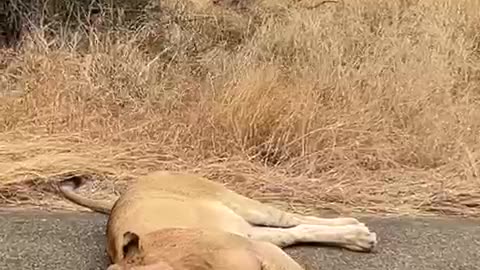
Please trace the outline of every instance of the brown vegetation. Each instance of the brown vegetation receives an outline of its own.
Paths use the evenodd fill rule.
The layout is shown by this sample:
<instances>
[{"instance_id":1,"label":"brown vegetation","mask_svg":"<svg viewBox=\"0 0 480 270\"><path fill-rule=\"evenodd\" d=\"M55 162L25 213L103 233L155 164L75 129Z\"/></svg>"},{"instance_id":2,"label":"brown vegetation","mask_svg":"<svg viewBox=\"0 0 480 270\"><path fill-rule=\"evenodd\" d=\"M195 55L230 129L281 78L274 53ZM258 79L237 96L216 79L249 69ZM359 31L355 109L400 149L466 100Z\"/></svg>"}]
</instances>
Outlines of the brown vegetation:
<instances>
[{"instance_id":1,"label":"brown vegetation","mask_svg":"<svg viewBox=\"0 0 480 270\"><path fill-rule=\"evenodd\" d=\"M227 184L240 192L261 200L280 198L291 207L334 207L338 209L406 213L424 213L436 211L452 214L480 215L480 3L474 0L442 1L375 0L326 3L313 9L315 2L252 2L240 9L232 9L227 2L220 6L210 6L207 1L190 3L184 1L164 1L160 12L154 13L135 28L101 28L112 16L98 15L94 22L72 30L59 31L53 36L45 35L45 28L39 28L25 36L21 52L2 51L0 82L0 179L4 203L37 202L40 197L27 192L17 182L33 179L38 184L65 174L105 175L106 179L125 180L148 171L162 169L195 171ZM243 174L247 179L239 182L238 174Z\"/></svg>"}]
</instances>

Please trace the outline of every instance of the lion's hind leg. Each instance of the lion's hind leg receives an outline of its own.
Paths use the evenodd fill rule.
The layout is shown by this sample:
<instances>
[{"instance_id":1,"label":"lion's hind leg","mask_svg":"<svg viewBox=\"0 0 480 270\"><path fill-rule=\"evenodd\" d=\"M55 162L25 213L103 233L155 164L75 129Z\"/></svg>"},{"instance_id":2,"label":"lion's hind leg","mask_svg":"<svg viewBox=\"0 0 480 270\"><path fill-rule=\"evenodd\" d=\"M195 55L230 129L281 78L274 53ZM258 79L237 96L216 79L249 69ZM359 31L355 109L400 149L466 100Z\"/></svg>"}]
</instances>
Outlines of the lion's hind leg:
<instances>
[{"instance_id":1,"label":"lion's hind leg","mask_svg":"<svg viewBox=\"0 0 480 270\"><path fill-rule=\"evenodd\" d=\"M286 228L304 224L333 226L356 225L361 224L356 218L323 218L312 216L308 216L286 212L277 208L246 197L229 190L219 198L218 198L222 203L231 209L237 214L253 225L275 227Z\"/></svg>"}]
</instances>

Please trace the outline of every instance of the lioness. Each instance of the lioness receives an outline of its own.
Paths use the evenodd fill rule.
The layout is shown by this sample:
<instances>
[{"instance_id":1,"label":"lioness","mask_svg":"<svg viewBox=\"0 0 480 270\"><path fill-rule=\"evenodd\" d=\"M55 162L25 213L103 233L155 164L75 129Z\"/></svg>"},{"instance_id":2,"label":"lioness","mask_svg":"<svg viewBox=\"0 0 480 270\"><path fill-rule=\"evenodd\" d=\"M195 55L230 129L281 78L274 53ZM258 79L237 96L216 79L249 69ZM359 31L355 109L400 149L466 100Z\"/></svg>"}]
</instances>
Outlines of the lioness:
<instances>
[{"instance_id":1,"label":"lioness","mask_svg":"<svg viewBox=\"0 0 480 270\"><path fill-rule=\"evenodd\" d=\"M202 228L169 228L152 231L141 237L135 233L129 232L124 233L124 244L126 248L124 252L124 259L120 262L110 265L106 270L137 270L142 269L161 270L263 270L273 269L304 270L299 264L283 252L279 247L267 242L257 241L224 231Z\"/></svg>"},{"instance_id":2,"label":"lioness","mask_svg":"<svg viewBox=\"0 0 480 270\"><path fill-rule=\"evenodd\" d=\"M106 203L85 198L76 194L74 190L82 184L82 180L78 178L67 179L59 184L60 190L67 199L98 212L110 214L107 224L107 252L113 264L120 263L125 256L124 248L126 247L124 235L128 233L133 233L141 239L147 239L148 235L162 229L175 228L194 228L216 230L242 236L248 239L270 243L281 248L297 243L306 242L314 242L334 245L357 251L371 251L377 243L375 233L369 231L367 227L354 218L322 218L289 213L241 195L227 188L220 184L192 174L162 171L157 171L141 177L130 185L122 195L113 203ZM290 270L299 268L284 268Z\"/></svg>"}]
</instances>

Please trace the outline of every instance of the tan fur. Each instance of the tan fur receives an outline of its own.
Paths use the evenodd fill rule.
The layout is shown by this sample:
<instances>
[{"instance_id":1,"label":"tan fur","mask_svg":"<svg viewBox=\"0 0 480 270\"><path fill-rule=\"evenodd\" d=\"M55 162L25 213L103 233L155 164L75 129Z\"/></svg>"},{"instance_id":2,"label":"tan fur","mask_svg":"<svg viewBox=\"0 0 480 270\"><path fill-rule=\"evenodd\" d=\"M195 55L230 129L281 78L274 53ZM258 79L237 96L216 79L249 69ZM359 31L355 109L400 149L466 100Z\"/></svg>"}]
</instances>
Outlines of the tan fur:
<instances>
[{"instance_id":1,"label":"tan fur","mask_svg":"<svg viewBox=\"0 0 480 270\"><path fill-rule=\"evenodd\" d=\"M262 266L270 264L276 256L282 257L276 246L252 240L233 234L218 230L189 228L187 229L172 228L154 231L141 237L134 235L138 242L129 247L129 251L121 262L112 265L106 270L162 269L189 270L187 269L204 270L254 270L269 269ZM288 269L303 269L293 260L287 256L281 260L283 265L292 265L296 267Z\"/></svg>"},{"instance_id":2,"label":"tan fur","mask_svg":"<svg viewBox=\"0 0 480 270\"><path fill-rule=\"evenodd\" d=\"M311 216L305 216L286 212L243 196L228 189L222 185L199 176L191 174L160 171L142 177L130 185L114 204L96 202L76 195L71 181L65 181L60 185L60 189L67 198L79 204L100 212L108 213L111 206L109 219L107 225L107 251L113 263L120 263L124 257L123 251L124 243L124 234L128 232L134 233L145 240L148 235L162 229L175 228L191 228L215 230L221 232L235 234L256 241L262 241L260 245L266 250L272 250L272 245L280 248L299 243L314 242L332 244L353 250L362 251L371 251L376 244L376 234L370 232L366 226L353 218L338 218L328 219ZM266 266L262 269L300 269L298 268L270 268ZM275 259L268 263L274 265ZM289 257L279 249L282 255Z\"/></svg>"}]
</instances>

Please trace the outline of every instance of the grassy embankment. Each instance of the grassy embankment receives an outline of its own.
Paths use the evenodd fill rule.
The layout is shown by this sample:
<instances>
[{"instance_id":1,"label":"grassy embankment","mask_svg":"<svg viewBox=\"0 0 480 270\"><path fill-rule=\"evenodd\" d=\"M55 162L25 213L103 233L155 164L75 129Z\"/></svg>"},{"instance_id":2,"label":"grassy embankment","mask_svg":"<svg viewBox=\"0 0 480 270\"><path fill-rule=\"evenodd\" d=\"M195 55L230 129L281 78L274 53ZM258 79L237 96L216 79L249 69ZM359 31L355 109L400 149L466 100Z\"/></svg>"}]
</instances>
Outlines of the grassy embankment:
<instances>
[{"instance_id":1,"label":"grassy embankment","mask_svg":"<svg viewBox=\"0 0 480 270\"><path fill-rule=\"evenodd\" d=\"M41 27L27 37L18 55L3 51L4 63L0 77L2 100L0 107L0 177L4 204L39 203L52 198L31 190L41 190L42 186L7 185L27 179L38 179L37 184L64 174L75 173L102 175L107 180L125 180L152 170L163 169L194 171L224 182L241 193L263 200L280 199L296 209L307 207L330 207L341 210L358 210L403 213L439 213L480 215L480 24L480 3L473 0L443 1L355 1L322 5L314 9L291 6L286 8L283 3L249 5L250 10L239 12L201 5L165 4L162 16L149 18L146 24L135 30L94 30L88 25L49 37ZM247 179L239 181L235 174L243 174Z\"/></svg>"}]
</instances>

